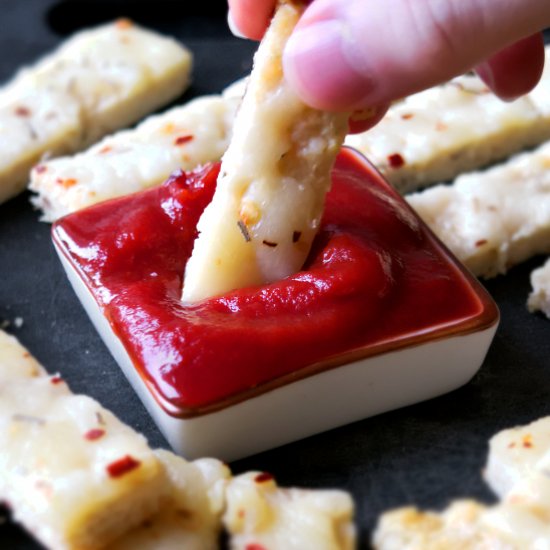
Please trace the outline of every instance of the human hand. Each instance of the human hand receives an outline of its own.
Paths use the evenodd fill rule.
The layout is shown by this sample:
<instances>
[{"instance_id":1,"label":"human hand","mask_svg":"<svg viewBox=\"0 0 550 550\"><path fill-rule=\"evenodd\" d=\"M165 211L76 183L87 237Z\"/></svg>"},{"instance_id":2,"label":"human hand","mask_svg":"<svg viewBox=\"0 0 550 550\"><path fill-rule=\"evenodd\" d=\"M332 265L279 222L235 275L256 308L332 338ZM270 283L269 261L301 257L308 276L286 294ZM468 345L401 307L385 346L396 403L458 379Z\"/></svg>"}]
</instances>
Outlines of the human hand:
<instances>
[{"instance_id":1,"label":"human hand","mask_svg":"<svg viewBox=\"0 0 550 550\"><path fill-rule=\"evenodd\" d=\"M389 102L432 86L474 68L487 85L502 99L511 100L530 91L539 80L544 63L544 47L540 29L550 25L550 6L547 0L383 0L315 0L306 10L287 45L283 61L286 78L305 102L317 108L329 110L359 110L375 107L373 119L359 124L364 129L379 120ZM261 38L273 12L275 0L229 0L231 18L236 29L245 36L255 39Z\"/></svg>"}]
</instances>

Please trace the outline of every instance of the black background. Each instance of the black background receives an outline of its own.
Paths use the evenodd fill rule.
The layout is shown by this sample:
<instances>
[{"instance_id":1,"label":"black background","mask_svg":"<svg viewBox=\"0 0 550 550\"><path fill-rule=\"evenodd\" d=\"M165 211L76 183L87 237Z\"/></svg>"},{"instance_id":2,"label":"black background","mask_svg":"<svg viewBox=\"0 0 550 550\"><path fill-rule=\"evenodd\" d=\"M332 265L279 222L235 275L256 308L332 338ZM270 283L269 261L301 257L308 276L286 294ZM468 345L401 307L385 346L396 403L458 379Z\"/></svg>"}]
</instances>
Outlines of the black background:
<instances>
[{"instance_id":1,"label":"black background","mask_svg":"<svg viewBox=\"0 0 550 550\"><path fill-rule=\"evenodd\" d=\"M351 491L356 501L361 547L366 549L377 515L390 508L413 503L423 507L441 508L452 499L467 496L491 502L493 497L480 479L489 437L502 428L527 422L550 413L550 320L526 312L525 302L529 289L529 272L544 260L539 257L485 284L501 308L502 321L492 347L479 374L468 385L448 395L331 431L230 465L236 473L250 468L274 473L281 484L314 487L337 487ZM60 371L74 391L91 395L148 438L153 446L167 445L97 335L68 284L51 246L49 225L38 222L38 214L30 207L26 193L0 207L0 321L11 321L10 329L51 372ZM17 68L56 46L66 33L122 15L180 38L195 54L193 85L178 103L200 94L215 92L250 70L254 44L231 37L225 23L226 1L155 0L151 1L119 0L0 0L0 80L7 80ZM0 550L29 550L39 548L22 530L10 523L6 512L0 511ZM24 320L19 329L13 323L17 316Z\"/></svg>"}]
</instances>

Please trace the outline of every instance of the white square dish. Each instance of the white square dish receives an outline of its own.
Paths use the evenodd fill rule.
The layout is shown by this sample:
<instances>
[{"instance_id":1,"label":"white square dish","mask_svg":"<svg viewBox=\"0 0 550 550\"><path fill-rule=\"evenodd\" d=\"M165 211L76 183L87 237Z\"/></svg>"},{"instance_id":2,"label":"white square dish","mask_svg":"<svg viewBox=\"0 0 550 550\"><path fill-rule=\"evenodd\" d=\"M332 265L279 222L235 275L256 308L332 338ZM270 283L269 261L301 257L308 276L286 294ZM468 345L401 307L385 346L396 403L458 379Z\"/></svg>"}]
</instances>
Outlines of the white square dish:
<instances>
[{"instance_id":1,"label":"white square dish","mask_svg":"<svg viewBox=\"0 0 550 550\"><path fill-rule=\"evenodd\" d=\"M468 382L482 364L500 319L494 302L477 280L467 273L365 159L348 148L339 156L318 242L303 272L281 283L297 303L294 313L264 315L282 294L281 287L269 286L242 290L196 306L180 305L181 277L195 234L185 204L198 204L196 216L209 200L204 188L215 182L216 168L205 168L201 173L174 176L164 186L86 209L60 220L53 228L53 240L67 275L98 332L171 445L188 458L211 455L230 461L367 417L446 393ZM341 263L331 264L340 253ZM330 286L332 294L322 294Z\"/></svg>"}]
</instances>

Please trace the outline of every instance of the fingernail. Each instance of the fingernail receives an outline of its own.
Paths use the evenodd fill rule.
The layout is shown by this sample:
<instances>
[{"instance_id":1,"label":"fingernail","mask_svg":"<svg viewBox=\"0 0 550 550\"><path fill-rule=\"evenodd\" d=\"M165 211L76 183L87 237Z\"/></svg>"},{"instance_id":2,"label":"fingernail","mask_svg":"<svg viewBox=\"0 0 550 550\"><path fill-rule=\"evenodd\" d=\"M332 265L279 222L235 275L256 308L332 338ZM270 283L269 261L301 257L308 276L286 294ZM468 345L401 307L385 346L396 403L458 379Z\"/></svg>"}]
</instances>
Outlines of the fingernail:
<instances>
[{"instance_id":1,"label":"fingernail","mask_svg":"<svg viewBox=\"0 0 550 550\"><path fill-rule=\"evenodd\" d=\"M240 31L237 26L232 15L231 9L230 11L229 9L227 16L227 22L230 30L233 35L239 38L246 38Z\"/></svg>"},{"instance_id":2,"label":"fingernail","mask_svg":"<svg viewBox=\"0 0 550 550\"><path fill-rule=\"evenodd\" d=\"M513 102L523 95L523 93L512 94L508 93L504 93L503 86L498 84L495 77L493 69L490 62L487 61L475 67L475 72L490 89L496 95L503 101L508 102Z\"/></svg>"},{"instance_id":3,"label":"fingernail","mask_svg":"<svg viewBox=\"0 0 550 550\"><path fill-rule=\"evenodd\" d=\"M368 97L375 86L374 80L367 74L358 71L352 60L349 49L354 47L353 34L345 22L334 20L323 20L298 29L291 35L286 47L283 61L285 74L304 101L316 108L332 110L346 110L356 105L360 107L368 103Z\"/></svg>"}]
</instances>

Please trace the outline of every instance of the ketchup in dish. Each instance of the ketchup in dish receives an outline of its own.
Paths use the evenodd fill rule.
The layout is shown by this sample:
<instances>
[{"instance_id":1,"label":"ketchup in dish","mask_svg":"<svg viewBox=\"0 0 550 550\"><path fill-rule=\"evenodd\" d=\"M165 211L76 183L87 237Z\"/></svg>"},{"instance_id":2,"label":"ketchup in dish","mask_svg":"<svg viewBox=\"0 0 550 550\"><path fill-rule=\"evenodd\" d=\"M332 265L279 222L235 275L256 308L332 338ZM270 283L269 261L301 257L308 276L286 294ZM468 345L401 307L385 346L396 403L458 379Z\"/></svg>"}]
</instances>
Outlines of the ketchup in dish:
<instances>
[{"instance_id":1,"label":"ketchup in dish","mask_svg":"<svg viewBox=\"0 0 550 550\"><path fill-rule=\"evenodd\" d=\"M166 411L175 416L188 417L216 410L293 381L368 356L452 334L454 330L467 331L469 322L479 330L481 316L487 316L487 326L495 321L495 307L488 307L479 284L466 273L418 219L406 204L359 154L345 148L337 159L320 229L302 272L270 285L241 289L188 306L180 301L184 269L193 247L198 219L213 195L220 165L211 165L187 174L178 173L159 187L127 197L106 202L65 217L54 226L54 239L64 255L77 269L149 389ZM299 244L300 232L292 231L292 239Z\"/></svg>"}]
</instances>

